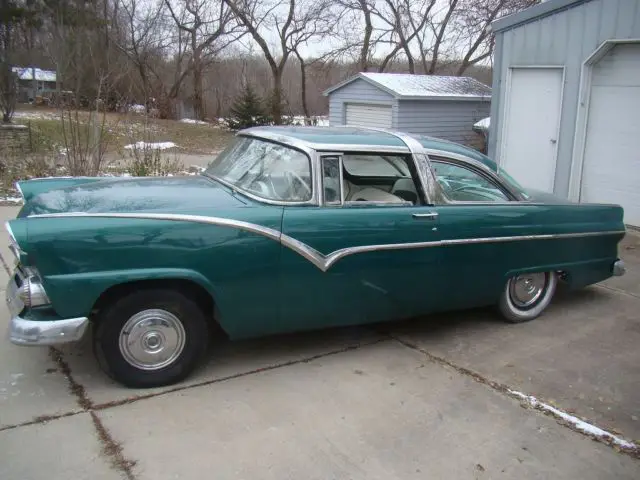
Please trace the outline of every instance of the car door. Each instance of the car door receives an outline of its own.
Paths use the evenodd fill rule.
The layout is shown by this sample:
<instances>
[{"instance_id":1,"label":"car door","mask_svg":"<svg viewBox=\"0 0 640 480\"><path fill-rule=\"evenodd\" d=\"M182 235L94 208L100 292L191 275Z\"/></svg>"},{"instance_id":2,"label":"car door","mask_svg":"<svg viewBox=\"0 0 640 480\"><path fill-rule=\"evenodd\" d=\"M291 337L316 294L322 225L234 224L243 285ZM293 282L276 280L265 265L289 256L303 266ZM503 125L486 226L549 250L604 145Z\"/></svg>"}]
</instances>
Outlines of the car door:
<instances>
[{"instance_id":1,"label":"car door","mask_svg":"<svg viewBox=\"0 0 640 480\"><path fill-rule=\"evenodd\" d=\"M326 154L320 156L322 183L322 200L319 206L285 207L282 226L281 287L280 316L283 330L375 322L414 315L437 309L441 306L440 259L437 243L440 238L437 213L425 203L411 155L373 154ZM377 161L379 155L384 157L386 171L378 172L369 168Z\"/></svg>"},{"instance_id":2,"label":"car door","mask_svg":"<svg viewBox=\"0 0 640 480\"><path fill-rule=\"evenodd\" d=\"M532 234L549 233L544 229L550 227L548 219L548 206L520 201L494 176L470 163L447 157L430 155L430 163L443 194L440 201L433 208L438 214L438 228L444 245L441 258L447 273L442 278L446 290L442 298L453 308L463 308L484 305L498 298L505 284L509 272L544 265L548 258L548 253L538 240L524 241L518 240Z\"/></svg>"}]
</instances>

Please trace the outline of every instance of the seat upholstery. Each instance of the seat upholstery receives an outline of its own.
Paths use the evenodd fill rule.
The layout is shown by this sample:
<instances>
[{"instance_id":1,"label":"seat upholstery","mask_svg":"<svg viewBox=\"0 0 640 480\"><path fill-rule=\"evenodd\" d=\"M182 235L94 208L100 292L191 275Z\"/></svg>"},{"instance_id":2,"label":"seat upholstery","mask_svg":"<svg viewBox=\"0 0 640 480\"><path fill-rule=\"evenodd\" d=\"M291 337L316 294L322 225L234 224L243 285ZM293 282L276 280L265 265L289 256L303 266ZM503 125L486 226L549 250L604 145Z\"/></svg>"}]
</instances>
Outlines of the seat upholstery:
<instances>
[{"instance_id":1,"label":"seat upholstery","mask_svg":"<svg viewBox=\"0 0 640 480\"><path fill-rule=\"evenodd\" d=\"M356 188L350 184L349 195L347 198L348 201L366 201L392 203L403 203L404 199L374 187Z\"/></svg>"},{"instance_id":2,"label":"seat upholstery","mask_svg":"<svg viewBox=\"0 0 640 480\"><path fill-rule=\"evenodd\" d=\"M394 184L392 188L390 193L406 201L412 202L414 205L418 203L418 193L415 186L413 179L409 178L399 178Z\"/></svg>"}]
</instances>

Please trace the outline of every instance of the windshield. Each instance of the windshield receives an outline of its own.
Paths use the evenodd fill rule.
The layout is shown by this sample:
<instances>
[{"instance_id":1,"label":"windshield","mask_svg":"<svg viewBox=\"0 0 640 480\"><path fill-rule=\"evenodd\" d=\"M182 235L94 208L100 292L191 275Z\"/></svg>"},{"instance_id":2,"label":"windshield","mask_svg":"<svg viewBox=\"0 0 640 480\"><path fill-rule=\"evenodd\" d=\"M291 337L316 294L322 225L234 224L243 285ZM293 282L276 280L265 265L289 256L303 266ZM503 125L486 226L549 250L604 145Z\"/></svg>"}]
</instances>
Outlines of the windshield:
<instances>
[{"instance_id":1,"label":"windshield","mask_svg":"<svg viewBox=\"0 0 640 480\"><path fill-rule=\"evenodd\" d=\"M289 202L302 202L310 200L312 196L311 166L309 157L300 151L289 147L255 138L239 136L235 138L233 142L211 162L205 172L209 176L216 178L237 188L256 195L264 199Z\"/></svg>"},{"instance_id":2,"label":"windshield","mask_svg":"<svg viewBox=\"0 0 640 480\"><path fill-rule=\"evenodd\" d=\"M497 175L506 183L510 185L511 189L516 191L520 193L525 199L529 199L530 197L526 192L526 190L501 167L498 167Z\"/></svg>"}]
</instances>

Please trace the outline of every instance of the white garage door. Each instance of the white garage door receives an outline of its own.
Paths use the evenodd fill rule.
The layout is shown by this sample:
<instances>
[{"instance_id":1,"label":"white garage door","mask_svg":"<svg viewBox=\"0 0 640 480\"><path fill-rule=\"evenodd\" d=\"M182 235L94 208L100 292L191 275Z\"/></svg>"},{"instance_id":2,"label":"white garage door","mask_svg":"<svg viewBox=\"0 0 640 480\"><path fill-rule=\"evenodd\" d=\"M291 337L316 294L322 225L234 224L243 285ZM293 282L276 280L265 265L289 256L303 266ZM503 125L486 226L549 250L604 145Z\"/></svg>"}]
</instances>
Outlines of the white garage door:
<instances>
[{"instance_id":1,"label":"white garage door","mask_svg":"<svg viewBox=\"0 0 640 480\"><path fill-rule=\"evenodd\" d=\"M392 124L392 110L390 106L367 104L346 104L346 125L353 126L358 126L384 128L391 128Z\"/></svg>"},{"instance_id":2,"label":"white garage door","mask_svg":"<svg viewBox=\"0 0 640 480\"><path fill-rule=\"evenodd\" d=\"M625 208L625 223L640 227L640 44L617 45L601 60L593 67L591 93L588 116L580 201L587 202L617 203Z\"/></svg>"}]
</instances>

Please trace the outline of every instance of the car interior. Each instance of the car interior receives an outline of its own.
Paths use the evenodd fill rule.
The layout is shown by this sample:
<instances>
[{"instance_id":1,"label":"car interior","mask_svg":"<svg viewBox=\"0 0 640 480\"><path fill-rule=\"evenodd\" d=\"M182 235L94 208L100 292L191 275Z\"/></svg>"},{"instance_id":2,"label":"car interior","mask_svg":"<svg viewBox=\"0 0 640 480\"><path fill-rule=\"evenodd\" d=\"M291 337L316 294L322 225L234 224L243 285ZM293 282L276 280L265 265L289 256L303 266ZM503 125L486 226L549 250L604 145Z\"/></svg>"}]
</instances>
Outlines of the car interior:
<instances>
[{"instance_id":1,"label":"car interior","mask_svg":"<svg viewBox=\"0 0 640 480\"><path fill-rule=\"evenodd\" d=\"M417 205L421 202L420 195L410 168L410 163L405 155L381 154L344 154L342 171L345 202L368 202ZM489 179L477 172L444 160L431 160L438 181L444 192L450 200L466 202L508 201L510 197ZM339 178L336 160L332 165L327 162L323 165L323 176L325 201L329 203L339 202Z\"/></svg>"}]
</instances>

